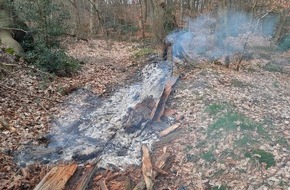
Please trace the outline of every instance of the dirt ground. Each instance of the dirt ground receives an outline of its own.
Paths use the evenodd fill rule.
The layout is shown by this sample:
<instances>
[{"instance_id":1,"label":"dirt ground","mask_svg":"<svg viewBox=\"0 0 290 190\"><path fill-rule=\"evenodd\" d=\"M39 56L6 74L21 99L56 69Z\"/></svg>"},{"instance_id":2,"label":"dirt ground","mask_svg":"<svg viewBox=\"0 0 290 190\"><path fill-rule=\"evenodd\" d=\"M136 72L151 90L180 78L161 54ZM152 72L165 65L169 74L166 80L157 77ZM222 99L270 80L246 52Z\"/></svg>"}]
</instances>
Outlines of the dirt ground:
<instances>
[{"instance_id":1,"label":"dirt ground","mask_svg":"<svg viewBox=\"0 0 290 190\"><path fill-rule=\"evenodd\" d=\"M165 146L171 156L164 170L167 174L160 174L154 182L155 189L189 190L200 189L250 189L288 189L290 182L290 87L290 71L289 66L290 52L274 53L269 56L257 56L242 62L242 69L236 72L236 64L231 64L230 68L210 63L195 65L188 65L176 64L175 73L180 75L180 79L176 83L167 103L167 108L177 112L169 117L175 118L182 126L172 133L162 138L151 151L153 164L160 156ZM84 87L99 95L109 95L116 88L136 79L136 75L144 62L139 62L147 57L137 60L135 55L142 55L149 52L137 44L99 40L81 41L76 41L72 39L66 42L69 54L84 62L78 74L70 78L59 78L46 75L30 68L23 69L13 66L5 66L2 72L0 90L0 115L7 121L7 126L2 126L0 130L0 189L32 189L52 166L41 165L37 164L30 166L17 166L13 161L13 152L20 149L27 144L41 144L42 137L49 129L49 116L58 112L56 105L65 99L66 95L78 87ZM100 189L99 182L104 179L109 189L132 189L136 183L142 179L141 166L131 166L125 171L98 171L90 184L90 189ZM6 62L14 59L5 57L2 52L2 59Z\"/></svg>"}]
</instances>

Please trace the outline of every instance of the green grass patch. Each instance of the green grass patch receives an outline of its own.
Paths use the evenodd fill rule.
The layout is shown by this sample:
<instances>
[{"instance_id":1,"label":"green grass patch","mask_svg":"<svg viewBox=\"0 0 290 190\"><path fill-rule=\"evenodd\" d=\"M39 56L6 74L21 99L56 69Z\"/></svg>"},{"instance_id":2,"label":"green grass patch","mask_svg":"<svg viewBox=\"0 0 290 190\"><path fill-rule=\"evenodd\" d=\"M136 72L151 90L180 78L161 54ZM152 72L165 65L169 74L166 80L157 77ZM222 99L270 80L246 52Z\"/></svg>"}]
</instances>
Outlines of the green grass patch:
<instances>
[{"instance_id":1,"label":"green grass patch","mask_svg":"<svg viewBox=\"0 0 290 190\"><path fill-rule=\"evenodd\" d=\"M208 162L212 163L212 162L216 161L216 159L212 152L210 151L206 152L204 152L201 156L201 158Z\"/></svg>"},{"instance_id":2,"label":"green grass patch","mask_svg":"<svg viewBox=\"0 0 290 190\"><path fill-rule=\"evenodd\" d=\"M282 73L283 72L283 68L281 66L274 63L269 62L269 63L266 64L263 69L270 72L278 72Z\"/></svg>"},{"instance_id":3,"label":"green grass patch","mask_svg":"<svg viewBox=\"0 0 290 190\"><path fill-rule=\"evenodd\" d=\"M216 115L220 112L224 110L230 106L226 104L212 103L214 104L209 105L205 110L208 114L212 116L212 115Z\"/></svg>"},{"instance_id":4,"label":"green grass patch","mask_svg":"<svg viewBox=\"0 0 290 190\"><path fill-rule=\"evenodd\" d=\"M241 88L254 87L255 87L255 86L249 83L241 81L237 79L232 79L231 81L231 85L235 87Z\"/></svg>"},{"instance_id":5,"label":"green grass patch","mask_svg":"<svg viewBox=\"0 0 290 190\"><path fill-rule=\"evenodd\" d=\"M144 57L144 56L156 53L154 49L148 48L143 48L139 50L134 54L135 59L136 58Z\"/></svg>"},{"instance_id":6,"label":"green grass patch","mask_svg":"<svg viewBox=\"0 0 290 190\"><path fill-rule=\"evenodd\" d=\"M257 129L258 132L265 133L264 129L263 129L261 124L258 123L243 115L236 112L229 112L217 119L214 123L209 126L208 131L209 133L220 129L231 130L236 130L239 126L241 130L249 130L253 131Z\"/></svg>"},{"instance_id":7,"label":"green grass patch","mask_svg":"<svg viewBox=\"0 0 290 190\"><path fill-rule=\"evenodd\" d=\"M271 166L275 166L276 164L276 162L274 158L274 155L270 153L260 149L256 149L258 150L254 150L250 152L245 153L245 157L250 158L254 158L258 159L259 163L266 163L266 169L270 168Z\"/></svg>"},{"instance_id":8,"label":"green grass patch","mask_svg":"<svg viewBox=\"0 0 290 190\"><path fill-rule=\"evenodd\" d=\"M193 146L191 145L186 145L186 148L185 146L184 151L188 152L189 151L193 149Z\"/></svg>"}]
</instances>

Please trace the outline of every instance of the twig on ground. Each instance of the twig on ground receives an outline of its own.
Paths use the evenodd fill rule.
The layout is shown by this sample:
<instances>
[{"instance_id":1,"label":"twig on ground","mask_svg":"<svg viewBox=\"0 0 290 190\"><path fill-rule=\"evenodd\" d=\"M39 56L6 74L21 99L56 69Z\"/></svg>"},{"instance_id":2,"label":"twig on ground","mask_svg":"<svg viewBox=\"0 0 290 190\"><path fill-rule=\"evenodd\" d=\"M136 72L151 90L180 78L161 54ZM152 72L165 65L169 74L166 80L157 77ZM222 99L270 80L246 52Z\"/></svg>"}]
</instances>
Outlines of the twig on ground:
<instances>
[{"instance_id":1,"label":"twig on ground","mask_svg":"<svg viewBox=\"0 0 290 190\"><path fill-rule=\"evenodd\" d=\"M163 137L172 132L181 126L180 125L178 122L177 124L173 124L173 125L167 128L159 133L160 137Z\"/></svg>"}]
</instances>

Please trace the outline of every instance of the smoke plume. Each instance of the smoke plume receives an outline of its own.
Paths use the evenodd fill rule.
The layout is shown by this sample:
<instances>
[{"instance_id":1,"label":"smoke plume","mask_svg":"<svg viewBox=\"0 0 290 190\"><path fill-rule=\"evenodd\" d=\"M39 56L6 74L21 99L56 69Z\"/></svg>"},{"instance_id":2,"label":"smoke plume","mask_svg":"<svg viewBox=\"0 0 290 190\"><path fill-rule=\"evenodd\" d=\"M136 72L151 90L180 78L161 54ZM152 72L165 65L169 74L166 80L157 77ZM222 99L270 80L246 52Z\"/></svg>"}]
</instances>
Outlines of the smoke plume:
<instances>
[{"instance_id":1,"label":"smoke plume","mask_svg":"<svg viewBox=\"0 0 290 190\"><path fill-rule=\"evenodd\" d=\"M166 41L173 44L173 57L181 59L186 55L193 59L199 58L211 60L218 59L226 55L230 56L238 52L242 52L247 43L247 47L264 46L269 46L271 38L272 38L275 32L276 24L278 20L276 15L268 15L258 18L252 18L249 14L241 12L229 12L226 14L224 13L217 17L214 17L210 15L204 15L200 16L195 19L187 19L187 26L182 30L174 32L167 36Z\"/></svg>"}]
</instances>

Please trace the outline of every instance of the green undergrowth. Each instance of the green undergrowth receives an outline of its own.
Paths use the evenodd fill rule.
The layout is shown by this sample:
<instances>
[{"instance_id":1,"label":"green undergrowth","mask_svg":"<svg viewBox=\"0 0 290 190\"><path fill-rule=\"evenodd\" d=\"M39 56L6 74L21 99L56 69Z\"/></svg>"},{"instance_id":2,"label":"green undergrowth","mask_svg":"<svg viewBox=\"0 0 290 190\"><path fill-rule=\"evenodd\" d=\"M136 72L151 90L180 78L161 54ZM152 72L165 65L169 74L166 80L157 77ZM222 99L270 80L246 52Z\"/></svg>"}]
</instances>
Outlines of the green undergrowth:
<instances>
[{"instance_id":1,"label":"green undergrowth","mask_svg":"<svg viewBox=\"0 0 290 190\"><path fill-rule=\"evenodd\" d=\"M232 130L237 130L238 128L241 130L249 130L253 131L256 130L261 133L265 133L265 132L261 124L256 122L245 116L244 115L237 112L231 110L215 120L213 124L211 124L208 128L208 133L222 129L227 130L225 131Z\"/></svg>"},{"instance_id":2,"label":"green undergrowth","mask_svg":"<svg viewBox=\"0 0 290 190\"><path fill-rule=\"evenodd\" d=\"M211 116L215 116L216 115L224 110L227 110L225 109L230 108L230 105L226 103L221 104L219 103L214 103L212 104L211 104L207 107L205 111Z\"/></svg>"},{"instance_id":3,"label":"green undergrowth","mask_svg":"<svg viewBox=\"0 0 290 190\"><path fill-rule=\"evenodd\" d=\"M138 59L139 58L144 57L144 56L156 53L154 49L150 48L146 48L148 47L144 48L143 48L139 50L134 54L134 58Z\"/></svg>"},{"instance_id":4,"label":"green undergrowth","mask_svg":"<svg viewBox=\"0 0 290 190\"><path fill-rule=\"evenodd\" d=\"M234 107L227 103L213 103L205 108L206 113L208 113L214 119L213 123L209 125L207 131L208 137L206 142L200 142L195 148L200 148L208 146L208 145L220 142L220 140L227 138L229 134L234 138L232 146L222 151L222 153L217 157L210 151L201 153L199 158L203 158L205 161L210 162L222 160L227 157L230 157L234 159L240 159L246 157L252 160L257 160L261 163L266 163L266 169L272 166L276 166L276 162L273 154L264 150L259 149L255 148L262 144L278 143L284 147L289 147L287 141L282 137L275 133L274 126L270 125L266 120L263 122L257 122L246 116L236 111L235 111ZM263 129L265 125L267 128Z\"/></svg>"},{"instance_id":5,"label":"green undergrowth","mask_svg":"<svg viewBox=\"0 0 290 190\"><path fill-rule=\"evenodd\" d=\"M33 50L26 53L26 54L25 58L27 62L36 66L42 70L47 72L52 73L58 76L70 76L77 72L80 67L79 62L75 59L67 55L64 50L60 49L55 49L46 47L45 45L37 44Z\"/></svg>"},{"instance_id":6,"label":"green undergrowth","mask_svg":"<svg viewBox=\"0 0 290 190\"><path fill-rule=\"evenodd\" d=\"M260 163L265 163L266 165L266 169L270 168L271 166L275 166L276 164L276 160L275 162L274 156L273 154L260 149L256 149L258 150L255 150L248 152L245 153L245 157L253 159L257 159L259 162Z\"/></svg>"},{"instance_id":7,"label":"green undergrowth","mask_svg":"<svg viewBox=\"0 0 290 190\"><path fill-rule=\"evenodd\" d=\"M212 163L212 162L216 161L216 159L212 151L208 151L203 153L202 152L201 158L208 162Z\"/></svg>"},{"instance_id":8,"label":"green undergrowth","mask_svg":"<svg viewBox=\"0 0 290 190\"><path fill-rule=\"evenodd\" d=\"M263 68L265 70L271 72L276 72L283 73L283 67L275 63L270 62L266 64Z\"/></svg>"}]
</instances>

